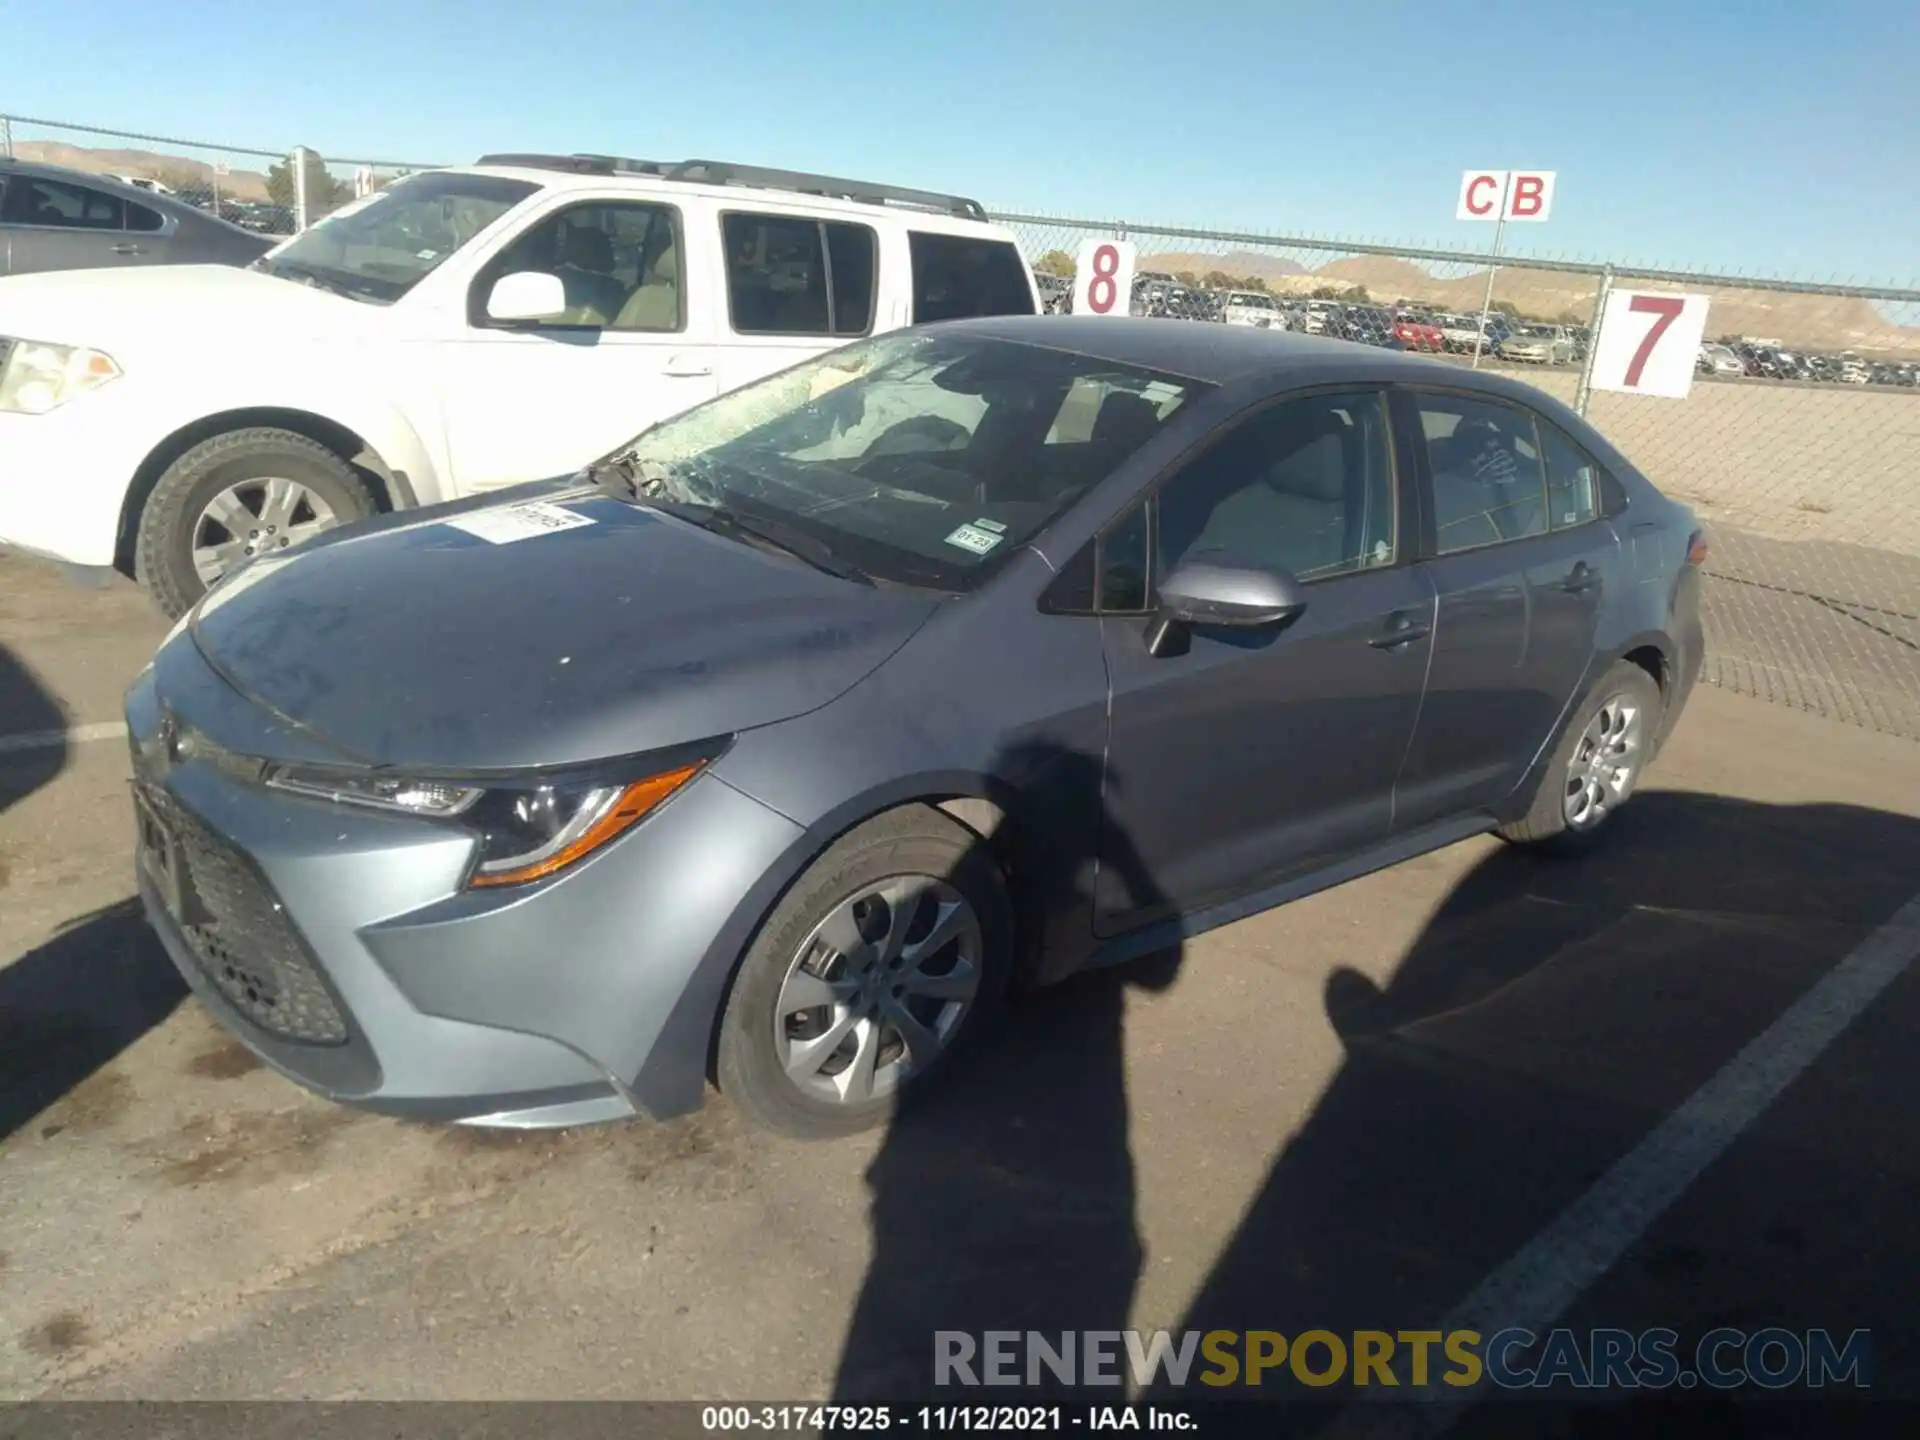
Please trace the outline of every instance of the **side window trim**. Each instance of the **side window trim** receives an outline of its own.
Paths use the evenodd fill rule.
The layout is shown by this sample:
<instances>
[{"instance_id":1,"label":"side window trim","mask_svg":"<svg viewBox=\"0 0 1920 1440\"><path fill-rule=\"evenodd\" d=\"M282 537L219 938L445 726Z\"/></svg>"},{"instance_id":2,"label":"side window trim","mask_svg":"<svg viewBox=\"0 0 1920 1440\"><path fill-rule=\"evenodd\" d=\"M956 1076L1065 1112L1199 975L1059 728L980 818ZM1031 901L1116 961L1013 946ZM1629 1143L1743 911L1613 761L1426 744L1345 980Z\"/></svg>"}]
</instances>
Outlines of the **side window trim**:
<instances>
[{"instance_id":1,"label":"side window trim","mask_svg":"<svg viewBox=\"0 0 1920 1440\"><path fill-rule=\"evenodd\" d=\"M1553 525L1550 513L1549 520L1550 529L1557 533L1612 519L1627 507L1625 490L1613 477L1610 470L1594 457L1590 451L1567 433L1563 427L1536 413L1535 417L1536 429L1543 441L1549 433L1581 458L1592 474L1593 494L1593 512L1588 518L1573 525ZM1549 496L1552 490L1551 468L1547 467L1547 477Z\"/></svg>"},{"instance_id":2,"label":"side window trim","mask_svg":"<svg viewBox=\"0 0 1920 1440\"><path fill-rule=\"evenodd\" d=\"M588 331L615 334L683 335L688 327L687 278L691 268L687 262L684 217L680 207L664 199L615 197L570 201L545 212L521 226L512 236L504 240L476 273L467 293L467 328L514 333L543 330ZM537 321L496 321L486 313L486 299L518 245L534 232L581 210L612 208L644 209L667 217L676 254L677 323L672 330L617 329L613 326Z\"/></svg>"}]
</instances>

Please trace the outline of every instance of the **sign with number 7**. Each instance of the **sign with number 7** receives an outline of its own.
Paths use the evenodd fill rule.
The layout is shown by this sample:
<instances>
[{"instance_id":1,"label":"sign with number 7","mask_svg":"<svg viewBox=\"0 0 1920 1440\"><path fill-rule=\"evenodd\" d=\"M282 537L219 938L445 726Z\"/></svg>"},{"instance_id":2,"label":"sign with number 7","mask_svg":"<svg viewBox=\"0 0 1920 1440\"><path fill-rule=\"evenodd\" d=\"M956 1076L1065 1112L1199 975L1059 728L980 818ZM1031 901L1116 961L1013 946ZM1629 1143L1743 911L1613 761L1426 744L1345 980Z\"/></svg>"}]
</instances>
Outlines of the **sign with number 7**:
<instances>
[{"instance_id":1,"label":"sign with number 7","mask_svg":"<svg viewBox=\"0 0 1920 1440\"><path fill-rule=\"evenodd\" d=\"M1709 298L1703 295L1617 290L1610 292L1594 344L1590 388L1684 400L1689 393L1706 327Z\"/></svg>"}]
</instances>

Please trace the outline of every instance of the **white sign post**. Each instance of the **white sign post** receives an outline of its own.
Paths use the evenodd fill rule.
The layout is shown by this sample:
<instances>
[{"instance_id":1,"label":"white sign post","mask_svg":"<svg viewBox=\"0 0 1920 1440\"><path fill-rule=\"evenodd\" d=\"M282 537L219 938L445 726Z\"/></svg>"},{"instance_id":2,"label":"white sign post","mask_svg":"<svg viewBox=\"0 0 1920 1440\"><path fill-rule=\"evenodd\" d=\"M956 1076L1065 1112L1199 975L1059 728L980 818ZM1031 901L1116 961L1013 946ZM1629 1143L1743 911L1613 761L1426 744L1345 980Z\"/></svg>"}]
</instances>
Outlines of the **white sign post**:
<instances>
[{"instance_id":1,"label":"white sign post","mask_svg":"<svg viewBox=\"0 0 1920 1440\"><path fill-rule=\"evenodd\" d=\"M1096 238L1083 241L1077 256L1072 305L1073 315L1115 316L1126 317L1130 311L1138 247L1125 240Z\"/></svg>"},{"instance_id":2,"label":"white sign post","mask_svg":"<svg viewBox=\"0 0 1920 1440\"><path fill-rule=\"evenodd\" d=\"M1456 208L1456 219L1471 221L1493 220L1496 224L1489 275L1475 343L1472 367L1479 368L1505 227L1508 222L1543 223L1550 218L1557 171L1471 170L1463 172Z\"/></svg>"},{"instance_id":3,"label":"white sign post","mask_svg":"<svg viewBox=\"0 0 1920 1440\"><path fill-rule=\"evenodd\" d=\"M1593 337L1590 388L1684 400L1689 393L1706 328L1709 297L1703 295L1614 290L1608 293L1597 334Z\"/></svg>"}]
</instances>

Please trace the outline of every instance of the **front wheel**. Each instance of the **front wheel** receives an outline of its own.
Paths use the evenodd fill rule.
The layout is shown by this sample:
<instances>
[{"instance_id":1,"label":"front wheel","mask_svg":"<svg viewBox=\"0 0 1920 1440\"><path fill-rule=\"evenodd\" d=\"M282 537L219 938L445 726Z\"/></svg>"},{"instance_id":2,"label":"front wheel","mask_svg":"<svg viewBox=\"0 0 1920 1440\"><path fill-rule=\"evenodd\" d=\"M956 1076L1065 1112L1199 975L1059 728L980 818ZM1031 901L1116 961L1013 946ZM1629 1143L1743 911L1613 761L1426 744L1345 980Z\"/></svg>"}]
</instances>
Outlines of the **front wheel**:
<instances>
[{"instance_id":1,"label":"front wheel","mask_svg":"<svg viewBox=\"0 0 1920 1440\"><path fill-rule=\"evenodd\" d=\"M1544 774L1527 815L1498 830L1503 839L1574 853L1593 845L1604 826L1633 793L1659 730L1664 700L1658 685L1646 671L1625 660L1613 664L1567 727Z\"/></svg>"},{"instance_id":2,"label":"front wheel","mask_svg":"<svg viewBox=\"0 0 1920 1440\"><path fill-rule=\"evenodd\" d=\"M773 1130L808 1139L851 1134L882 1122L904 1097L921 1089L983 1025L1006 989L1014 931L1011 907L997 867L980 837L936 810L916 804L876 817L843 836L804 873L774 910L743 960L721 1020L717 1058L719 1088L755 1120Z\"/></svg>"},{"instance_id":3,"label":"front wheel","mask_svg":"<svg viewBox=\"0 0 1920 1440\"><path fill-rule=\"evenodd\" d=\"M325 531L374 513L375 503L365 481L344 459L314 440L290 431L261 427L213 436L186 451L164 472L141 512L136 542L136 576L168 618L178 618L227 573L251 558L284 550Z\"/></svg>"}]
</instances>

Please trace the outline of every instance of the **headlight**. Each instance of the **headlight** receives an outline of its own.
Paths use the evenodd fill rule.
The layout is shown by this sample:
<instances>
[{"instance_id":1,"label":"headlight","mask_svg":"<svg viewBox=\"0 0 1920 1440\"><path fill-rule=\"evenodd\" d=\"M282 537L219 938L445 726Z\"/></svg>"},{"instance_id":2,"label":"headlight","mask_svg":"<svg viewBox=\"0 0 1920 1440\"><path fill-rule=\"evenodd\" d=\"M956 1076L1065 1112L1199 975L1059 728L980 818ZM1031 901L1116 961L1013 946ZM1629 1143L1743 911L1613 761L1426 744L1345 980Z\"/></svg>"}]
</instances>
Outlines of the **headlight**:
<instances>
[{"instance_id":1,"label":"headlight","mask_svg":"<svg viewBox=\"0 0 1920 1440\"><path fill-rule=\"evenodd\" d=\"M110 382L123 372L110 356L93 349L20 340L14 342L0 366L0 411L30 414L43 414L85 392Z\"/></svg>"},{"instance_id":2,"label":"headlight","mask_svg":"<svg viewBox=\"0 0 1920 1440\"><path fill-rule=\"evenodd\" d=\"M475 888L520 884L552 875L589 855L629 829L699 773L708 762L704 758L627 783L601 777L539 779L523 783L477 784L410 778L380 773L282 765L269 766L263 778L268 787L312 798L431 818L454 820L473 832L478 842L477 861L468 883Z\"/></svg>"}]
</instances>

